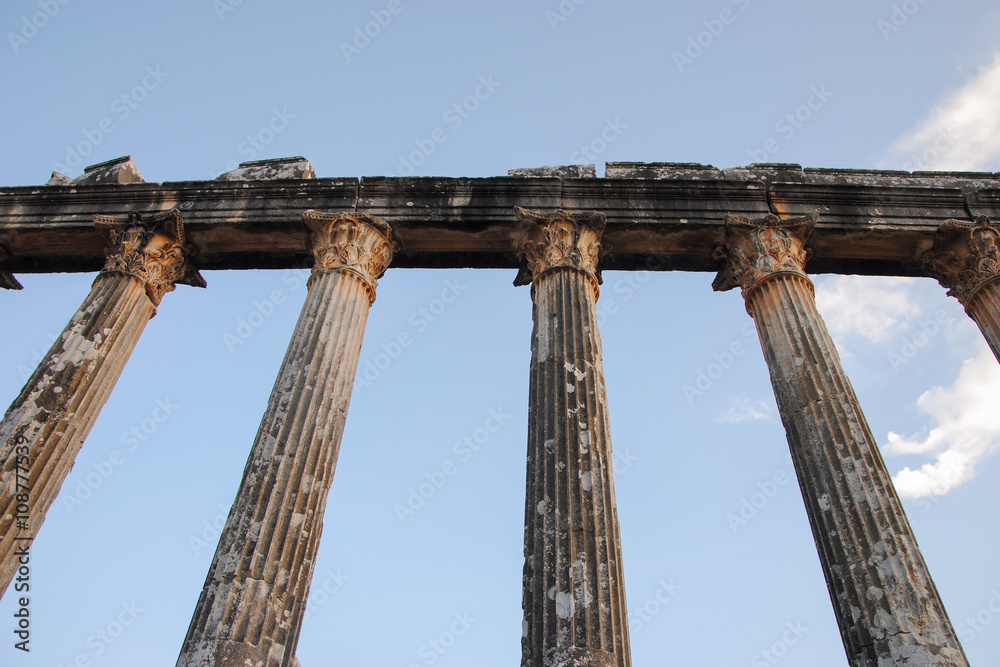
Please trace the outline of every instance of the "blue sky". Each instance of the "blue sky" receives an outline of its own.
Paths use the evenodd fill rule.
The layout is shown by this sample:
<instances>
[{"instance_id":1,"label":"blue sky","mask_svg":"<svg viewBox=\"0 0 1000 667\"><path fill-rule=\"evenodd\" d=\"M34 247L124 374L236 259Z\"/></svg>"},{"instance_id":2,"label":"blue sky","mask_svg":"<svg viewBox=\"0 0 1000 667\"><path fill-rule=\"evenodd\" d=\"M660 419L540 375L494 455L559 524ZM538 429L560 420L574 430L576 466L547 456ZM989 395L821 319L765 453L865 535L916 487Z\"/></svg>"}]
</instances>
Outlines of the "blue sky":
<instances>
[{"instance_id":1,"label":"blue sky","mask_svg":"<svg viewBox=\"0 0 1000 667\"><path fill-rule=\"evenodd\" d=\"M676 3L582 1L281 3L259 0L162 3L11 0L0 7L0 84L7 93L0 114L0 185L40 185L55 168L77 177L87 165L130 153L148 182L210 179L245 160L303 154L321 177L384 175L494 176L521 167L604 161L694 161L726 168L763 159L824 167L1000 170L1000 9L993 1L800 3L752 0ZM514 271L388 270L371 312L360 366L371 378L352 401L298 654L303 664L508 666L519 658L530 290L511 287ZM711 273L606 273L600 307L634 664L843 666L845 659L755 332L738 292L713 293ZM0 665L173 665L306 290L304 272L205 272L206 291L183 286L163 298L33 546L32 652L13 650L13 599L0 602ZM816 276L818 300L904 502L926 560L973 665L1000 661L1000 533L995 509L1000 499L1000 368L962 308L933 280ZM88 291L93 275L19 275L24 291L1 293L0 395L10 401ZM444 469L453 470L411 515L397 510ZM716 375L700 395L685 391L702 373Z\"/></svg>"}]
</instances>

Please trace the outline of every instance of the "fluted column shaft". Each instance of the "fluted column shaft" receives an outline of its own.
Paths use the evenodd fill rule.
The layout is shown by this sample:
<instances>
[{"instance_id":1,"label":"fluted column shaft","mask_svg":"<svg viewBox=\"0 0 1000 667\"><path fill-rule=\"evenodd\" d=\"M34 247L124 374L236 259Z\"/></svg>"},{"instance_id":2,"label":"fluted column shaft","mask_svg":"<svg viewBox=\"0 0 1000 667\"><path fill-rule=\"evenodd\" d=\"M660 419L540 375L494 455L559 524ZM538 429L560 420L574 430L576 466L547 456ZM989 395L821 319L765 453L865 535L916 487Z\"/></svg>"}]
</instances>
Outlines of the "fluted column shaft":
<instances>
[{"instance_id":1,"label":"fluted column shaft","mask_svg":"<svg viewBox=\"0 0 1000 667\"><path fill-rule=\"evenodd\" d=\"M716 290L742 286L748 310L755 320L805 504L849 662L853 666L915 665L964 666L968 664L923 559L888 472L824 322L816 307L812 284L803 271L806 255L804 245L816 218L783 221L771 216L763 222L752 222L733 217L727 219L727 264L715 282Z\"/></svg>"},{"instance_id":2,"label":"fluted column shaft","mask_svg":"<svg viewBox=\"0 0 1000 667\"><path fill-rule=\"evenodd\" d=\"M94 221L109 243L108 262L94 282L92 289L0 422L0 594L5 591L18 567L18 562L33 540L70 470L85 439L111 393L147 322L153 316L164 293L173 289L175 282L205 285L186 259L191 250L184 242L180 215L173 211L165 217L144 221L137 215L127 221L101 217Z\"/></svg>"},{"instance_id":3,"label":"fluted column shaft","mask_svg":"<svg viewBox=\"0 0 1000 667\"><path fill-rule=\"evenodd\" d=\"M366 215L331 215L307 212L305 220L313 229L313 251L316 258L309 290L244 471L243 480L225 526L179 658L177 666L285 667L292 664L322 530L322 519L335 468L370 305L374 299L375 282L392 257L388 225Z\"/></svg>"},{"instance_id":4,"label":"fluted column shaft","mask_svg":"<svg viewBox=\"0 0 1000 667\"><path fill-rule=\"evenodd\" d=\"M1000 279L995 279L980 287L974 298L965 304L966 311L978 325L996 358L1000 361Z\"/></svg>"},{"instance_id":5,"label":"fluted column shaft","mask_svg":"<svg viewBox=\"0 0 1000 667\"><path fill-rule=\"evenodd\" d=\"M934 247L924 258L925 267L941 284L949 289L948 294L957 298L980 328L996 358L1000 361L1000 250L998 246L1000 231L993 225L988 217L982 216L974 223L957 220L949 220L942 224L937 233Z\"/></svg>"},{"instance_id":6,"label":"fluted column shaft","mask_svg":"<svg viewBox=\"0 0 1000 667\"><path fill-rule=\"evenodd\" d=\"M541 214L518 209L522 224L519 246L528 263L516 284L532 283L534 325L530 373L523 607L522 667L625 667L631 664L620 540L614 490L609 417L596 312L597 286L596 266L604 217L592 214Z\"/></svg>"}]
</instances>

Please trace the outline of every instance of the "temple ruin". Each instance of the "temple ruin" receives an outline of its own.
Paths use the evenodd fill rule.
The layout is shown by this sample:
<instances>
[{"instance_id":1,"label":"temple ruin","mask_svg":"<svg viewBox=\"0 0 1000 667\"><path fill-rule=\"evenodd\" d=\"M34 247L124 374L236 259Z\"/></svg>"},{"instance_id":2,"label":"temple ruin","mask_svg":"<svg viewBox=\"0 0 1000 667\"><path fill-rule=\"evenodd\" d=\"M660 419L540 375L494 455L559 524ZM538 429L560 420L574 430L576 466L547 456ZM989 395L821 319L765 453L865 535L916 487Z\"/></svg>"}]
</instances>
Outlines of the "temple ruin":
<instances>
[{"instance_id":1,"label":"temple ruin","mask_svg":"<svg viewBox=\"0 0 1000 667\"><path fill-rule=\"evenodd\" d=\"M0 584L6 589L16 571L18 550L30 545L147 323L176 284L205 287L200 270L312 267L306 298L200 596L176 665L281 666L296 665L295 652L370 306L383 273L394 268L506 268L516 272L515 284L530 285L534 324L531 346L523 591L522 667L626 667L631 664L621 550L611 462L611 433L596 312L602 269L713 272L715 290L740 289L756 326L849 665L968 665L848 377L816 305L810 275L820 273L934 277L961 302L1000 360L1000 229L1000 174L809 169L793 164L759 164L723 170L697 164L612 162L599 179L591 165L518 170L497 178L317 178L309 161L301 157L250 162L212 181L146 183L130 157L91 166L76 180L56 173L45 186L0 188L0 287L18 290L17 273L98 272L92 289L0 422Z\"/></svg>"}]
</instances>

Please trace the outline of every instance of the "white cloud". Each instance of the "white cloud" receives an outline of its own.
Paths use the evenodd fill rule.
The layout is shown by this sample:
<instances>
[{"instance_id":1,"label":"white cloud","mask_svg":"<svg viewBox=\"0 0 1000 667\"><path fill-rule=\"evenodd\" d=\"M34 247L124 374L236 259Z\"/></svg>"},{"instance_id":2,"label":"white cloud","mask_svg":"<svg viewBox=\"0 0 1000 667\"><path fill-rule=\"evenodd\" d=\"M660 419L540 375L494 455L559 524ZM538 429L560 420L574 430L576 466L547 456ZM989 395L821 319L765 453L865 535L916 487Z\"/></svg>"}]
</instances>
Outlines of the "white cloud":
<instances>
[{"instance_id":1,"label":"white cloud","mask_svg":"<svg viewBox=\"0 0 1000 667\"><path fill-rule=\"evenodd\" d=\"M992 170L1000 166L1000 53L991 64L982 68L979 74L966 85L948 98L917 126L898 139L889 149L889 155L879 163L880 167L899 168L912 171L925 170Z\"/></svg>"},{"instance_id":2,"label":"white cloud","mask_svg":"<svg viewBox=\"0 0 1000 667\"><path fill-rule=\"evenodd\" d=\"M734 397L729 399L729 409L725 412L715 418L717 422L738 423L746 421L752 421L767 420L771 418L771 413L769 404L764 401L755 400L745 396L741 397Z\"/></svg>"},{"instance_id":3,"label":"white cloud","mask_svg":"<svg viewBox=\"0 0 1000 667\"><path fill-rule=\"evenodd\" d=\"M986 457L1000 450L1000 367L990 349L982 344L982 351L975 357L964 361L955 384L947 388L936 387L924 393L918 400L918 407L936 420L937 424L923 439L908 439L893 432L889 432L886 450L892 454L914 454L935 455L935 463L928 463L915 470L906 466L892 479L900 496L915 498L946 494L975 476L975 466Z\"/></svg>"},{"instance_id":4,"label":"white cloud","mask_svg":"<svg viewBox=\"0 0 1000 667\"><path fill-rule=\"evenodd\" d=\"M849 334L858 335L876 343L884 341L895 335L906 325L905 319L919 314L920 308L911 300L909 290L918 280L913 278L875 277L846 275L831 277L816 285L816 297L817 305L831 334L835 338Z\"/></svg>"}]
</instances>

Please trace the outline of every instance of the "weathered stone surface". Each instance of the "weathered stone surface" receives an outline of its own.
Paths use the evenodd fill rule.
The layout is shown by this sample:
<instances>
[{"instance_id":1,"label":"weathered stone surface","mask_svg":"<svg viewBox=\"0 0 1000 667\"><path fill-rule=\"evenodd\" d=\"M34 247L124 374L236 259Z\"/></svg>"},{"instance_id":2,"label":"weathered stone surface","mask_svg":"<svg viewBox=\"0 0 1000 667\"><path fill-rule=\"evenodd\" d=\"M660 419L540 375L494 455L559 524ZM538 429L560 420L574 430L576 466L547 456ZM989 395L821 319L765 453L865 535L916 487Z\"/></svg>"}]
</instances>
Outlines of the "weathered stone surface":
<instances>
[{"instance_id":1,"label":"weathered stone surface","mask_svg":"<svg viewBox=\"0 0 1000 667\"><path fill-rule=\"evenodd\" d=\"M804 268L808 255L805 243L814 229L819 216L814 215L792 220L781 220L777 215L768 215L759 222L731 215L727 220L726 244L715 253L726 261L713 283L713 290L724 291L740 286L749 308L750 302L748 298L762 282L779 274L793 274L805 277Z\"/></svg>"},{"instance_id":2,"label":"weathered stone surface","mask_svg":"<svg viewBox=\"0 0 1000 667\"><path fill-rule=\"evenodd\" d=\"M981 216L975 224L959 220L949 220L942 225L938 232L934 247L924 258L928 273L937 278L942 285L949 289L948 294L957 298L980 328L996 357L1000 361L1000 279L1000 249L998 243L1000 232L987 216Z\"/></svg>"},{"instance_id":3,"label":"weathered stone surface","mask_svg":"<svg viewBox=\"0 0 1000 667\"><path fill-rule=\"evenodd\" d=\"M890 477L832 341L815 304L812 284L805 273L806 241L815 226L815 217L782 221L773 215L762 221L728 218L724 267L713 285L718 291L740 286L758 331L826 581L850 665L857 667L884 665L923 665L967 667L968 663L929 574Z\"/></svg>"},{"instance_id":4,"label":"weathered stone surface","mask_svg":"<svg viewBox=\"0 0 1000 667\"><path fill-rule=\"evenodd\" d=\"M143 216L134 213L128 218L109 216L95 216L94 225L105 239L107 244L105 267L101 274L134 276L142 282L148 297L154 306L158 306L164 294L175 289L175 284L184 284L203 288L207 285L191 260L195 252L186 239L182 217L178 210L174 209L161 216Z\"/></svg>"},{"instance_id":5,"label":"weathered stone surface","mask_svg":"<svg viewBox=\"0 0 1000 667\"><path fill-rule=\"evenodd\" d=\"M227 521L177 663L178 667L288 667L293 661L320 538L327 497L334 473L369 309L374 298L376 281L391 260L393 248L389 227L383 222L362 214L327 214L310 211L303 216L312 231L312 246L316 262L308 283L309 290L244 472L243 480Z\"/></svg>"},{"instance_id":6,"label":"weathered stone surface","mask_svg":"<svg viewBox=\"0 0 1000 667\"><path fill-rule=\"evenodd\" d=\"M716 180L724 178L723 172L710 165L704 165L696 163L651 163L629 162L607 162L605 172L605 178L630 179L667 179L690 180Z\"/></svg>"},{"instance_id":7,"label":"weathered stone surface","mask_svg":"<svg viewBox=\"0 0 1000 667\"><path fill-rule=\"evenodd\" d=\"M0 247L0 288L6 289L19 290L23 289L23 287L6 267L6 261L9 259L9 255L3 247Z\"/></svg>"},{"instance_id":8,"label":"weathered stone surface","mask_svg":"<svg viewBox=\"0 0 1000 667\"><path fill-rule=\"evenodd\" d=\"M521 227L515 241L527 264L514 284L532 284L534 324L530 376L523 611L522 667L625 667L631 664L622 560L612 472L611 436L596 311L598 285L597 266L605 220L601 214L560 212L552 215L517 209Z\"/></svg>"},{"instance_id":9,"label":"weathered stone surface","mask_svg":"<svg viewBox=\"0 0 1000 667\"><path fill-rule=\"evenodd\" d=\"M521 168L508 170L508 176L516 178L597 178L596 169L595 164L578 164L576 165L552 166L547 166L532 168Z\"/></svg>"},{"instance_id":10,"label":"weathered stone surface","mask_svg":"<svg viewBox=\"0 0 1000 667\"><path fill-rule=\"evenodd\" d=\"M798 164L760 164L723 170L699 164L609 163L605 179L580 166L514 170L509 177L316 179L305 158L255 161L212 181L146 184L129 157L90 167L75 181L55 173L47 185L0 190L0 286L18 286L11 272L103 270L87 300L0 425L0 576L10 577L10 551L3 538L33 536L91 425L155 305L176 282L204 285L188 260L197 248L202 268L296 268L315 256L309 294L288 351L178 664L292 665L329 485L332 479L367 311L384 265L415 267L521 267L518 284L531 283L534 312L525 544L524 665L627 665L628 638L606 400L595 311L600 268L707 271L726 259L715 288L741 286L759 331L836 614L852 664L966 664L877 450L812 298L812 286L803 269L866 274L922 275L931 270L954 289L998 353L1000 281L994 281L997 233L988 220L975 225L959 219L1000 215L1000 175L985 173L804 169ZM31 521L15 529L9 489L18 444L25 442L38 474ZM142 216L173 207L185 214L183 229L176 210L151 237ZM308 236L297 219L312 207L351 213L306 215L314 233ZM405 248L392 252L388 229L389 223ZM805 219L751 222L770 213ZM515 204L563 213L512 212ZM945 238L942 223L958 235Z\"/></svg>"},{"instance_id":11,"label":"weathered stone surface","mask_svg":"<svg viewBox=\"0 0 1000 667\"><path fill-rule=\"evenodd\" d=\"M27 187L0 188L0 242L11 254L9 269L15 273L99 270L103 263L103 242L90 223L94 215L160 211L173 205L181 208L202 269L281 268L299 267L309 260L309 248L297 220L306 209L357 211L387 220L405 247L393 261L397 267L450 267L517 268L521 260L507 242L518 223L511 211L516 204L539 210L600 211L608 217L604 244L611 247L601 264L608 269L715 270L712 250L723 242L725 214L746 216L823 214L812 237L811 271L879 275L925 275L919 258L932 247L937 229L945 220L985 214L1000 219L1000 179L966 179L947 172L935 177L900 172L802 169L799 165L755 165L721 171L698 165L611 163L612 178L411 178L223 180L157 184Z\"/></svg>"},{"instance_id":12,"label":"weathered stone surface","mask_svg":"<svg viewBox=\"0 0 1000 667\"><path fill-rule=\"evenodd\" d=\"M111 160L86 167L83 175L72 180L70 185L75 186L109 184L121 184L144 183L143 177L130 156L124 156ZM48 185L54 185L51 178Z\"/></svg>"},{"instance_id":13,"label":"weathered stone surface","mask_svg":"<svg viewBox=\"0 0 1000 667\"><path fill-rule=\"evenodd\" d=\"M49 180L44 184L48 186L57 185L59 186L71 184L73 179L59 172L53 171Z\"/></svg>"},{"instance_id":14,"label":"weathered stone surface","mask_svg":"<svg viewBox=\"0 0 1000 667\"><path fill-rule=\"evenodd\" d=\"M976 220L983 216L987 216L994 220L1000 219L1000 182L1000 175L997 175L993 183L979 182L961 182L966 198L966 207L971 221Z\"/></svg>"},{"instance_id":15,"label":"weathered stone surface","mask_svg":"<svg viewBox=\"0 0 1000 667\"><path fill-rule=\"evenodd\" d=\"M0 422L0 591L6 590L17 567L16 549L33 540L90 430L163 293L172 289L174 280L205 285L189 262L181 218L173 212L144 222L139 215L124 223L105 219L101 223L110 233L106 268L98 275L90 292ZM17 511L17 495L27 486L30 508L26 515Z\"/></svg>"},{"instance_id":16,"label":"weathered stone surface","mask_svg":"<svg viewBox=\"0 0 1000 667\"><path fill-rule=\"evenodd\" d=\"M974 223L958 220L947 220L938 230L933 249L923 258L928 272L949 290L948 295L956 297L966 308L984 286L1000 277L1000 249L998 243L1000 232L987 216L982 216Z\"/></svg>"},{"instance_id":17,"label":"weathered stone surface","mask_svg":"<svg viewBox=\"0 0 1000 667\"><path fill-rule=\"evenodd\" d=\"M975 297L966 307L966 311L979 327L996 358L1000 361L1000 281L994 280L981 286L977 292Z\"/></svg>"},{"instance_id":18,"label":"weathered stone surface","mask_svg":"<svg viewBox=\"0 0 1000 667\"><path fill-rule=\"evenodd\" d=\"M303 156L242 162L237 169L225 173L217 177L217 181L256 181L267 180L316 178L312 163Z\"/></svg>"}]
</instances>

